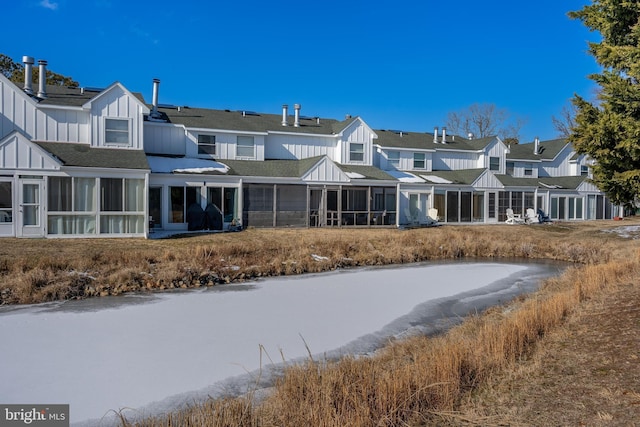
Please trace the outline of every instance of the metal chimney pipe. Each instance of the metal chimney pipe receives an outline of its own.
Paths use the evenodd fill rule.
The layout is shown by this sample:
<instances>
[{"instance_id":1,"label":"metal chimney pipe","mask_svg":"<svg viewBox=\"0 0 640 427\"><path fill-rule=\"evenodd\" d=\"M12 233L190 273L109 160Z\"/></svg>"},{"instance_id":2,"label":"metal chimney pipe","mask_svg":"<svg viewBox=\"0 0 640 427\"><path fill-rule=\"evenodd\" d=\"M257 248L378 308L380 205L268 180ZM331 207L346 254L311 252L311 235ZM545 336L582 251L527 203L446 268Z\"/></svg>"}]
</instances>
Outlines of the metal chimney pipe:
<instances>
[{"instance_id":1,"label":"metal chimney pipe","mask_svg":"<svg viewBox=\"0 0 640 427\"><path fill-rule=\"evenodd\" d=\"M47 98L46 89L46 70L47 60L38 60L39 68L39 87L37 97L43 99Z\"/></svg>"},{"instance_id":2,"label":"metal chimney pipe","mask_svg":"<svg viewBox=\"0 0 640 427\"><path fill-rule=\"evenodd\" d=\"M158 78L154 78L153 80L153 84L152 105L152 116L158 115L157 114L158 105L159 91L159 87L160 81Z\"/></svg>"},{"instance_id":3,"label":"metal chimney pipe","mask_svg":"<svg viewBox=\"0 0 640 427\"><path fill-rule=\"evenodd\" d=\"M300 125L299 118L300 120L300 113L301 105L299 104L294 104L294 125L295 127L299 127Z\"/></svg>"},{"instance_id":4,"label":"metal chimney pipe","mask_svg":"<svg viewBox=\"0 0 640 427\"><path fill-rule=\"evenodd\" d=\"M446 144L446 127L443 127L442 130L442 141L440 141L444 144Z\"/></svg>"},{"instance_id":5,"label":"metal chimney pipe","mask_svg":"<svg viewBox=\"0 0 640 427\"><path fill-rule=\"evenodd\" d=\"M287 104L283 104L282 107L282 126L288 126L287 118L288 116L288 106Z\"/></svg>"},{"instance_id":6,"label":"metal chimney pipe","mask_svg":"<svg viewBox=\"0 0 640 427\"><path fill-rule=\"evenodd\" d=\"M539 139L540 138L536 137L534 139L534 154L537 155L539 154Z\"/></svg>"},{"instance_id":7,"label":"metal chimney pipe","mask_svg":"<svg viewBox=\"0 0 640 427\"><path fill-rule=\"evenodd\" d=\"M34 63L34 58L29 56L23 56L24 69L25 73L25 79L24 86L23 90L29 95L33 95L32 78L33 74L32 73L32 67Z\"/></svg>"},{"instance_id":8,"label":"metal chimney pipe","mask_svg":"<svg viewBox=\"0 0 640 427\"><path fill-rule=\"evenodd\" d=\"M434 143L438 143L438 135L439 129L436 125L436 127L434 127L434 131L433 140Z\"/></svg>"}]
</instances>

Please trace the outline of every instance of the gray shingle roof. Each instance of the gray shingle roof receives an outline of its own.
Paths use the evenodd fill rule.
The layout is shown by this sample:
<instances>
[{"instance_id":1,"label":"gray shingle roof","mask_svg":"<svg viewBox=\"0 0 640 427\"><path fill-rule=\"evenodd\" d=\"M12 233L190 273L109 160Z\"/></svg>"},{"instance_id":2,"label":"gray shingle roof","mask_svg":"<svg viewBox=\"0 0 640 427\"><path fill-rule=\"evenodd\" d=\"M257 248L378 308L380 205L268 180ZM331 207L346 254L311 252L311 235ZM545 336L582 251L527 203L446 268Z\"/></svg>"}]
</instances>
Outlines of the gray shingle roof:
<instances>
[{"instance_id":1,"label":"gray shingle roof","mask_svg":"<svg viewBox=\"0 0 640 427\"><path fill-rule=\"evenodd\" d=\"M258 177L284 177L299 178L322 158L321 156L298 160L266 160L262 161L242 160L220 160L220 162L228 166L230 169L227 175L249 176Z\"/></svg>"},{"instance_id":2,"label":"gray shingle roof","mask_svg":"<svg viewBox=\"0 0 640 427\"><path fill-rule=\"evenodd\" d=\"M575 189L586 180L589 179L585 176L575 176L553 177L525 178L518 178L507 175L496 175L496 177L505 187L537 187L546 188L544 187L552 188L555 186L560 189Z\"/></svg>"},{"instance_id":3,"label":"gray shingle roof","mask_svg":"<svg viewBox=\"0 0 640 427\"><path fill-rule=\"evenodd\" d=\"M565 139L557 139L555 140L543 141L539 143L539 155L534 153L534 143L519 144L511 145L511 152L507 155L507 159L512 160L553 160L560 152L564 148L570 143Z\"/></svg>"},{"instance_id":4,"label":"gray shingle roof","mask_svg":"<svg viewBox=\"0 0 640 427\"><path fill-rule=\"evenodd\" d=\"M106 88L96 89L84 89L79 87L73 88L64 86L48 85L46 86L47 98L39 101L39 104L48 105L73 106L80 107L101 93ZM132 93L137 99L144 103L144 97L139 93Z\"/></svg>"},{"instance_id":5,"label":"gray shingle roof","mask_svg":"<svg viewBox=\"0 0 640 427\"><path fill-rule=\"evenodd\" d=\"M92 147L87 144L43 142L33 141L38 145L58 159L64 166L88 167L134 169L149 169L149 167L145 153L141 150L120 149L112 148L98 148Z\"/></svg>"},{"instance_id":6,"label":"gray shingle roof","mask_svg":"<svg viewBox=\"0 0 640 427\"><path fill-rule=\"evenodd\" d=\"M314 157L296 160L266 160L262 161L222 159L215 163L226 165L229 169L226 173L215 170L192 172L187 170L179 173L196 173L206 175L222 175L256 177L285 178L300 178L319 162L321 161L324 156L316 156ZM395 180L394 178L383 171L373 166L349 165L336 164L343 172L353 172L363 176L364 179L379 180ZM180 166L180 158L174 158L176 167Z\"/></svg>"},{"instance_id":7,"label":"gray shingle roof","mask_svg":"<svg viewBox=\"0 0 640 427\"><path fill-rule=\"evenodd\" d=\"M289 115L288 120L289 126L282 126L282 115L257 113L244 111L219 110L187 107L181 107L179 112L177 108L157 108L163 117L170 123L180 124L190 128L199 128L233 130L243 132L259 132L263 133L277 131L295 133L304 133L330 135L339 133L358 118L356 117L342 121L330 119L300 117L300 127L295 127L293 116Z\"/></svg>"},{"instance_id":8,"label":"gray shingle roof","mask_svg":"<svg viewBox=\"0 0 640 427\"><path fill-rule=\"evenodd\" d=\"M464 170L444 171L436 171L423 173L419 173L416 175L425 176L436 176L444 179L449 181L453 184L471 185L487 170L483 168L478 169L468 169Z\"/></svg>"},{"instance_id":9,"label":"gray shingle roof","mask_svg":"<svg viewBox=\"0 0 640 427\"><path fill-rule=\"evenodd\" d=\"M426 149L435 150L433 149L469 150L473 151L480 150L486 147L496 137L488 137L470 140L456 135L447 135L446 140L447 144L438 143L434 143L433 133L409 132L402 132L391 130L375 130L378 137L375 143L386 148Z\"/></svg>"}]
</instances>

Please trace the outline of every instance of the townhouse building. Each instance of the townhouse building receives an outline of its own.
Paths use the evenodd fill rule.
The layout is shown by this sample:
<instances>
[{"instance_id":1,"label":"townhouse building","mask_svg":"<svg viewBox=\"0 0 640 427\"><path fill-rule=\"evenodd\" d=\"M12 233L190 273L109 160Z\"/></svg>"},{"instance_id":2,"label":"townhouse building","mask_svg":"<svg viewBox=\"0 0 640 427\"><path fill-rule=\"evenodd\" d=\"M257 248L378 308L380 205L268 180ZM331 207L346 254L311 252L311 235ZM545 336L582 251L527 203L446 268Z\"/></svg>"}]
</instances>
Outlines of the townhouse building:
<instances>
[{"instance_id":1,"label":"townhouse building","mask_svg":"<svg viewBox=\"0 0 640 427\"><path fill-rule=\"evenodd\" d=\"M238 229L242 227L400 227L427 223L430 208L442 223L497 223L505 220L506 208L522 214L529 207L546 211L555 220L583 220L609 218L620 213L589 180L589 158L578 155L564 139L507 146L498 137L480 138L447 134L445 127L428 133L372 129L363 118L347 116L340 120L304 115L300 104L277 106L272 113L207 109L159 103L160 81L154 78L151 104L118 82L105 88L48 86L41 80L37 89L30 84L33 58L25 57L25 84L22 88L0 75L0 236L35 237L144 237L158 229L173 232ZM47 61L39 61L40 77L46 74Z\"/></svg>"}]
</instances>

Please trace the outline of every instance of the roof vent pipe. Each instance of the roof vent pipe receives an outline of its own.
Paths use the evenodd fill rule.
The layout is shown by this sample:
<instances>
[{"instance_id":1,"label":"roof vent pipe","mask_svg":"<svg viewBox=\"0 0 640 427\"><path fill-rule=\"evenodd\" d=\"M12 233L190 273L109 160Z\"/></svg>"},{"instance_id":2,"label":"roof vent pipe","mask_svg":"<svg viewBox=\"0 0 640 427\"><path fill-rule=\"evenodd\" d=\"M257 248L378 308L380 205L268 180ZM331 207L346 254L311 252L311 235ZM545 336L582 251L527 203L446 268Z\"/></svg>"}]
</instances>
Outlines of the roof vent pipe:
<instances>
[{"instance_id":1,"label":"roof vent pipe","mask_svg":"<svg viewBox=\"0 0 640 427\"><path fill-rule=\"evenodd\" d=\"M442 141L440 141L444 144L446 144L446 127L443 127L442 130Z\"/></svg>"},{"instance_id":2,"label":"roof vent pipe","mask_svg":"<svg viewBox=\"0 0 640 427\"><path fill-rule=\"evenodd\" d=\"M283 104L282 107L282 126L288 126L287 118L288 114L288 106L287 104Z\"/></svg>"},{"instance_id":3,"label":"roof vent pipe","mask_svg":"<svg viewBox=\"0 0 640 427\"><path fill-rule=\"evenodd\" d=\"M34 58L29 56L23 56L24 69L25 73L25 79L24 86L23 90L29 95L33 95L32 78L32 67L34 63Z\"/></svg>"},{"instance_id":4,"label":"roof vent pipe","mask_svg":"<svg viewBox=\"0 0 640 427\"><path fill-rule=\"evenodd\" d=\"M38 60L39 68L39 87L37 97L43 99L47 98L46 89L46 70L47 60Z\"/></svg>"},{"instance_id":5,"label":"roof vent pipe","mask_svg":"<svg viewBox=\"0 0 640 427\"><path fill-rule=\"evenodd\" d=\"M154 77L153 82L152 104L152 109L151 116L153 117L157 117L158 115L158 108L159 88L160 80Z\"/></svg>"},{"instance_id":6,"label":"roof vent pipe","mask_svg":"<svg viewBox=\"0 0 640 427\"><path fill-rule=\"evenodd\" d=\"M468 132L468 136L467 134L469 140L472 140L474 138L474 134L472 132Z\"/></svg>"},{"instance_id":7,"label":"roof vent pipe","mask_svg":"<svg viewBox=\"0 0 640 427\"><path fill-rule=\"evenodd\" d=\"M539 139L540 138L536 137L534 139L534 154L537 155L539 154Z\"/></svg>"},{"instance_id":8,"label":"roof vent pipe","mask_svg":"<svg viewBox=\"0 0 640 427\"><path fill-rule=\"evenodd\" d=\"M436 127L434 127L433 141L434 143L438 143L438 133L439 129L436 125Z\"/></svg>"},{"instance_id":9,"label":"roof vent pipe","mask_svg":"<svg viewBox=\"0 0 640 427\"><path fill-rule=\"evenodd\" d=\"M300 125L300 121L299 123L300 117L300 113L301 105L299 104L294 104L294 125L295 127L299 127Z\"/></svg>"}]
</instances>

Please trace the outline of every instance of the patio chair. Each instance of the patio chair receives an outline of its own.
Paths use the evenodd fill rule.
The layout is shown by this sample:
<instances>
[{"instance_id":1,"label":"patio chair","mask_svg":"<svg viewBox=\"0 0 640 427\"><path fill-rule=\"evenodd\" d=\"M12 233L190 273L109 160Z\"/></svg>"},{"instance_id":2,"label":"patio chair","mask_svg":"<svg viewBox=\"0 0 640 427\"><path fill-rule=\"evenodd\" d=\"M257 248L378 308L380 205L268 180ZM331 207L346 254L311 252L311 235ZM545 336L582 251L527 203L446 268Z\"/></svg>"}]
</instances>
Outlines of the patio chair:
<instances>
[{"instance_id":1,"label":"patio chair","mask_svg":"<svg viewBox=\"0 0 640 427\"><path fill-rule=\"evenodd\" d=\"M419 221L418 214L416 211L416 214L412 214L410 209L409 208L405 208L404 212L408 226L419 226Z\"/></svg>"},{"instance_id":2,"label":"patio chair","mask_svg":"<svg viewBox=\"0 0 640 427\"><path fill-rule=\"evenodd\" d=\"M538 223L540 222L538 214L537 215L533 208L527 208L526 213L525 220L527 224L531 224Z\"/></svg>"},{"instance_id":3,"label":"patio chair","mask_svg":"<svg viewBox=\"0 0 640 427\"><path fill-rule=\"evenodd\" d=\"M509 208L507 208L506 212L507 218L505 222L507 224L513 225L514 224L525 224L525 220L522 218L520 214L514 214L513 209Z\"/></svg>"},{"instance_id":4,"label":"patio chair","mask_svg":"<svg viewBox=\"0 0 640 427\"><path fill-rule=\"evenodd\" d=\"M544 211L538 207L537 212L540 224L541 223L551 223L552 221L548 215L544 213Z\"/></svg>"},{"instance_id":5,"label":"patio chair","mask_svg":"<svg viewBox=\"0 0 640 427\"><path fill-rule=\"evenodd\" d=\"M429 222L429 225L438 225L438 219L439 221L438 214L438 209L434 208L429 208L428 211L427 221Z\"/></svg>"}]
</instances>

